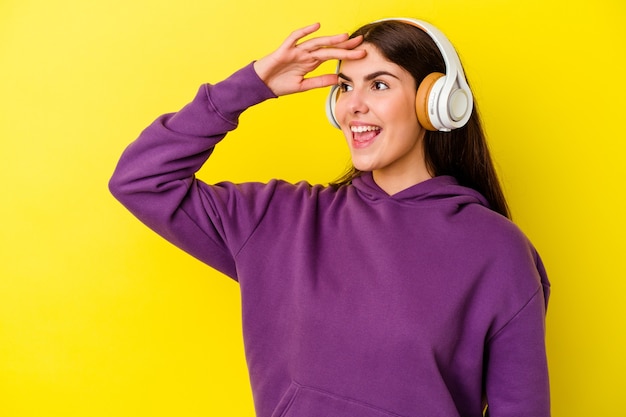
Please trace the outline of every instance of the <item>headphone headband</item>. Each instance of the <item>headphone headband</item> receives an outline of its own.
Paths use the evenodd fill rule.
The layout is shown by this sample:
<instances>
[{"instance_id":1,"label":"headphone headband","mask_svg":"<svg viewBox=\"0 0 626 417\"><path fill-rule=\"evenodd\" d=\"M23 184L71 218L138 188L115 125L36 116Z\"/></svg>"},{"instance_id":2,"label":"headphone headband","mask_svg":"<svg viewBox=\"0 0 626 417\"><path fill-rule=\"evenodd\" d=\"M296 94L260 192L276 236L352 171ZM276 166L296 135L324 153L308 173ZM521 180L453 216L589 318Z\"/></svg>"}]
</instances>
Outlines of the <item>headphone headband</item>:
<instances>
[{"instance_id":1,"label":"headphone headband","mask_svg":"<svg viewBox=\"0 0 626 417\"><path fill-rule=\"evenodd\" d=\"M434 26L429 23L412 18L398 17L377 20L373 23L388 21L399 21L417 27L430 36L442 54L446 69L446 73L433 77L429 76L418 87L416 110L421 124L428 130L448 131L464 126L470 118L473 107L473 96L465 77L460 60L453 46L444 34ZM326 112L329 120L335 127L340 128L335 116L335 104L338 90L336 86L331 89L326 108ZM340 64L338 62L337 71Z\"/></svg>"}]
</instances>

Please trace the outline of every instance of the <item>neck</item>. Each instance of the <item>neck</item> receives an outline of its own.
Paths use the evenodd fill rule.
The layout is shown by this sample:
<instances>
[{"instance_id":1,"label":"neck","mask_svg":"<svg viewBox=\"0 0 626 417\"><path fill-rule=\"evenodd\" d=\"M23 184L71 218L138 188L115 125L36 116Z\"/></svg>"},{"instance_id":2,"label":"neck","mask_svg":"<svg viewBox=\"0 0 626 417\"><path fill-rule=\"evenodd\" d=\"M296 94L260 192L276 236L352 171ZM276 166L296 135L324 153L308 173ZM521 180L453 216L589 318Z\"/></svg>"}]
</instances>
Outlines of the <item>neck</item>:
<instances>
[{"instance_id":1,"label":"neck","mask_svg":"<svg viewBox=\"0 0 626 417\"><path fill-rule=\"evenodd\" d=\"M375 170L372 174L374 180L379 187L389 195L393 195L417 184L432 178L432 175L425 168L421 169L417 169L412 172L401 172L399 173L387 172L383 170Z\"/></svg>"}]
</instances>

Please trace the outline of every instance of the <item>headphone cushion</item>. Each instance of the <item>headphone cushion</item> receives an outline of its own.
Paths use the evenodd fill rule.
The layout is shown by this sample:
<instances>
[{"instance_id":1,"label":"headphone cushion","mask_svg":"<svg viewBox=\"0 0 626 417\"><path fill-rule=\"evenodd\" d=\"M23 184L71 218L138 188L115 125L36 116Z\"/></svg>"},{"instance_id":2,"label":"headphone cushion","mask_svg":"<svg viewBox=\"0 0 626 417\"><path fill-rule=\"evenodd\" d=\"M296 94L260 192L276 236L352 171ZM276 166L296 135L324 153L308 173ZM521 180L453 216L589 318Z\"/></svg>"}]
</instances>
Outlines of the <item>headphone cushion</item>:
<instances>
[{"instance_id":1,"label":"headphone cushion","mask_svg":"<svg viewBox=\"0 0 626 417\"><path fill-rule=\"evenodd\" d=\"M326 115L330 123L336 128L340 129L339 123L336 118L335 107L339 91L339 87L336 85L332 86L326 101Z\"/></svg>"},{"instance_id":2,"label":"headphone cushion","mask_svg":"<svg viewBox=\"0 0 626 417\"><path fill-rule=\"evenodd\" d=\"M435 127L429 116L429 103L431 94L433 87L438 80L445 76L445 74L438 72L433 72L425 77L417 89L415 107L416 105L416 112L420 125L429 131L438 131L439 129ZM436 102L432 104L436 106Z\"/></svg>"}]
</instances>

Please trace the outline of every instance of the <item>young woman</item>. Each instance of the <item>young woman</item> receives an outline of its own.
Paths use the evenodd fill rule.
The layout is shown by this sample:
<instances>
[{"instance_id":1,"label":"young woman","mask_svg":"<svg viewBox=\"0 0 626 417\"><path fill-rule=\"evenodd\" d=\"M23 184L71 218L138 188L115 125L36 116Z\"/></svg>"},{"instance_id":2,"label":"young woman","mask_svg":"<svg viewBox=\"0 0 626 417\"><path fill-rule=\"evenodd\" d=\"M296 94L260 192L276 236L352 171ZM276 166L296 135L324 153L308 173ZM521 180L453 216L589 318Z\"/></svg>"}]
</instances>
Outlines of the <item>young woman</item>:
<instances>
[{"instance_id":1,"label":"young woman","mask_svg":"<svg viewBox=\"0 0 626 417\"><path fill-rule=\"evenodd\" d=\"M349 38L345 35L304 38L319 29L317 24L293 32L277 50L216 84L202 86L195 99L178 113L161 116L124 152L109 186L114 195L143 222L182 249L239 282L241 288L245 349L258 417L482 416L487 404L490 416L549 416L549 396L544 327L549 284L538 254L520 230L508 219L508 209L496 177L473 100L454 51L440 31L424 22L395 18L366 25ZM329 101L329 117L344 133L355 168L336 184L327 186L281 182L207 185L194 177L219 141L238 125L238 116L247 108L274 97L334 85ZM306 78L307 74L329 59L341 60L338 73Z\"/></svg>"}]
</instances>

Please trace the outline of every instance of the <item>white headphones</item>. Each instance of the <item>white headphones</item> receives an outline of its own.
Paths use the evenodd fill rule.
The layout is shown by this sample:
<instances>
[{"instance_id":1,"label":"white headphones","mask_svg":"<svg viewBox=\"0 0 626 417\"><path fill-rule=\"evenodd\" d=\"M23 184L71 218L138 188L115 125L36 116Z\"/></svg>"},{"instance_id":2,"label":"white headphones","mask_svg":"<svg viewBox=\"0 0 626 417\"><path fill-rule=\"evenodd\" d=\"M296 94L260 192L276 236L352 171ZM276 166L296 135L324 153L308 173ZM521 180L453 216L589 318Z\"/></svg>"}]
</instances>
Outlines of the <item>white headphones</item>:
<instances>
[{"instance_id":1,"label":"white headphones","mask_svg":"<svg viewBox=\"0 0 626 417\"><path fill-rule=\"evenodd\" d=\"M426 130L447 132L464 126L468 121L472 113L473 105L473 96L465 77L460 60L453 46L443 33L427 22L409 18L389 18L375 21L400 21L419 28L429 35L437 45L443 57L447 73L434 72L426 76L419 86L416 95L416 112L420 123ZM333 86L326 102L326 114L331 124L337 128L341 128L335 116L335 106L340 86Z\"/></svg>"}]
</instances>

